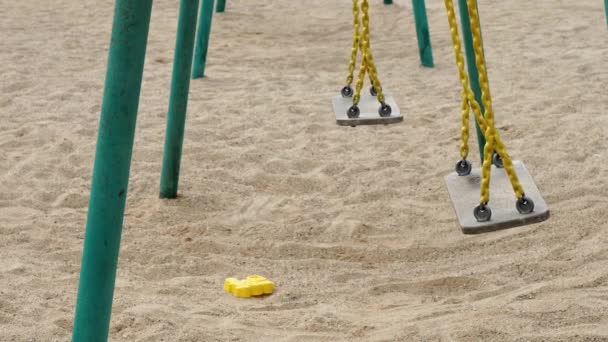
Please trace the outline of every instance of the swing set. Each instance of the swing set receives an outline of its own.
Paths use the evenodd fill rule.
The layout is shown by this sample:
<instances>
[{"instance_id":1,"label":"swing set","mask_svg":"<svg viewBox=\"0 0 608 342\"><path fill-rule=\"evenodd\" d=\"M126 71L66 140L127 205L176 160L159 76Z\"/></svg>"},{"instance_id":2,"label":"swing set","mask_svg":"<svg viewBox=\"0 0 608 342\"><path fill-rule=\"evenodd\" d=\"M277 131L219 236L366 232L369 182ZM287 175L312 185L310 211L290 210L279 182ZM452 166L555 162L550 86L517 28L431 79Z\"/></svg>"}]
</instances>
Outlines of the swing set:
<instances>
[{"instance_id":1,"label":"swing set","mask_svg":"<svg viewBox=\"0 0 608 342\"><path fill-rule=\"evenodd\" d=\"M73 341L107 341L108 334L133 144L152 4L152 0L116 0L108 64L96 151L73 332ZM549 216L549 209L523 163L511 159L494 123L494 114L483 47L477 0L458 0L463 39L459 33L453 0L444 0L446 9L460 82L462 86L460 156L453 173L444 178L463 232L473 234L529 224L546 220ZM203 77L213 4L213 0L203 0L198 38L194 40L199 0L181 0L161 178L160 198L176 198L177 192L190 78ZM403 118L393 98L383 89L371 50L368 0L353 0L353 38L346 84L333 100L337 123L342 126L402 123ZM422 65L433 66L424 0L413 0ZM476 122L482 165L474 169L469 159L470 113ZM216 12L224 12L225 0L218 0ZM370 92L362 94L366 78L370 80ZM355 70L359 56L360 61L356 81ZM606 15L608 20L608 0L605 0ZM193 54L196 65L192 68ZM393 0L384 0L389 5ZM490 194L493 201L490 208Z\"/></svg>"}]
</instances>

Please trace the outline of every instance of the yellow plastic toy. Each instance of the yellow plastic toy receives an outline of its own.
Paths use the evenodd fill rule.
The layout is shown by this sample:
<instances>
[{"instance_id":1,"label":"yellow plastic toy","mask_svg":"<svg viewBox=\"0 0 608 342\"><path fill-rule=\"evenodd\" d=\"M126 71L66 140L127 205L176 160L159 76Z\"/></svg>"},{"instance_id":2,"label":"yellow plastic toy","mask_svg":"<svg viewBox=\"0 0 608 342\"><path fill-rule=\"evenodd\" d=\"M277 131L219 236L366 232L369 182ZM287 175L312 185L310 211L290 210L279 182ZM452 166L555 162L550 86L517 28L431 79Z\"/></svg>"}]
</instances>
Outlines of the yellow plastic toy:
<instances>
[{"instance_id":1,"label":"yellow plastic toy","mask_svg":"<svg viewBox=\"0 0 608 342\"><path fill-rule=\"evenodd\" d=\"M257 275L252 275L243 280L240 280L236 278L226 278L224 285L224 290L232 294L237 297L244 298L248 298L254 296L268 295L273 293L275 284L264 277Z\"/></svg>"}]
</instances>

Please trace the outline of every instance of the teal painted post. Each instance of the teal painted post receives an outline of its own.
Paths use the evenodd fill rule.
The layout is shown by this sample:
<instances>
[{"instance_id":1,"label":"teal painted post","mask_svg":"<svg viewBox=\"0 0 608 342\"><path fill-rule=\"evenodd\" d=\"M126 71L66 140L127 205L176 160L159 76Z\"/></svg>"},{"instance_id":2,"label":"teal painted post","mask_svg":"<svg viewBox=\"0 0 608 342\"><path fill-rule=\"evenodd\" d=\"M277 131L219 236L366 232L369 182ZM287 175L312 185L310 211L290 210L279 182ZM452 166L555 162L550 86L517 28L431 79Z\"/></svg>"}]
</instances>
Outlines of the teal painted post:
<instances>
[{"instance_id":1,"label":"teal painted post","mask_svg":"<svg viewBox=\"0 0 608 342\"><path fill-rule=\"evenodd\" d=\"M467 0L459 0L459 7L461 19L462 31L464 45L471 88L475 95L476 100L479 104L483 113L485 110L482 101L481 94L481 90L479 82L479 73L476 64L475 55L473 45L473 39L470 24L470 18L468 12ZM477 136L481 160L484 161L484 154L485 138L476 120Z\"/></svg>"},{"instance_id":2,"label":"teal painted post","mask_svg":"<svg viewBox=\"0 0 608 342\"><path fill-rule=\"evenodd\" d=\"M186 116L193 54L197 16L199 0L181 0L177 33L169 106L161 176L160 198L176 198L177 194Z\"/></svg>"},{"instance_id":3,"label":"teal painted post","mask_svg":"<svg viewBox=\"0 0 608 342\"><path fill-rule=\"evenodd\" d=\"M216 12L221 13L223 13L225 10L226 4L226 0L218 0L216 10Z\"/></svg>"},{"instance_id":4,"label":"teal painted post","mask_svg":"<svg viewBox=\"0 0 608 342\"><path fill-rule=\"evenodd\" d=\"M198 31L196 38L196 42L194 58L194 63L192 69L192 79L201 78L205 76L206 59L207 59L209 41L212 24L213 10L214 0L202 0L199 18Z\"/></svg>"},{"instance_id":5,"label":"teal painted post","mask_svg":"<svg viewBox=\"0 0 608 342\"><path fill-rule=\"evenodd\" d=\"M387 5L393 4L393 1L391 0L384 0L384 4Z\"/></svg>"},{"instance_id":6,"label":"teal painted post","mask_svg":"<svg viewBox=\"0 0 608 342\"><path fill-rule=\"evenodd\" d=\"M96 150L82 260L73 331L73 342L106 342L108 337L115 280L127 192L133 143L152 4L152 0L116 0L108 63Z\"/></svg>"},{"instance_id":7,"label":"teal painted post","mask_svg":"<svg viewBox=\"0 0 608 342\"><path fill-rule=\"evenodd\" d=\"M426 11L425 0L412 0L415 20L417 37L421 64L426 67L433 67L434 65L428 20Z\"/></svg>"},{"instance_id":8,"label":"teal painted post","mask_svg":"<svg viewBox=\"0 0 608 342\"><path fill-rule=\"evenodd\" d=\"M608 0L604 0L605 4L605 11L607 24L608 26Z\"/></svg>"}]
</instances>

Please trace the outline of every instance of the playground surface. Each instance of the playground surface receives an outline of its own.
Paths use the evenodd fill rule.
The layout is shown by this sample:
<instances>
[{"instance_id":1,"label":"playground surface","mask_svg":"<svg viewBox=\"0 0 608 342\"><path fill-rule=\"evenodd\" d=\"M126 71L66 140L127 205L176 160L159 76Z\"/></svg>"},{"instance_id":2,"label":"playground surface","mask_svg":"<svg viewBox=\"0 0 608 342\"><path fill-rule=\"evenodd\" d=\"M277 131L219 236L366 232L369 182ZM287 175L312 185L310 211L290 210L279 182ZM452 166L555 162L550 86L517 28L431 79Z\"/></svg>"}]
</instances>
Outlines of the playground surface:
<instances>
[{"instance_id":1,"label":"playground surface","mask_svg":"<svg viewBox=\"0 0 608 342\"><path fill-rule=\"evenodd\" d=\"M602 1L488 0L479 4L497 126L514 159L523 160L551 209L551 219L539 224L474 236L462 235L443 180L458 159L460 119L460 89L443 1L427 2L436 68L420 68L410 1L398 1L391 7L374 0L370 8L374 55L385 89L393 95L404 117L402 124L351 128L336 125L331 100L343 85L351 36L351 8L348 1L228 0L227 11L214 17L205 79L192 80L178 200L158 200L159 180L179 2L154 0L110 331L112 341L608 341L608 36ZM71 336L93 162L113 14L113 0L0 1L0 33L0 219L0 341L65 342ZM242 278L256 273L276 282L274 295L241 300L223 291L225 277ZM471 153L471 160L479 166L478 154Z\"/></svg>"}]
</instances>

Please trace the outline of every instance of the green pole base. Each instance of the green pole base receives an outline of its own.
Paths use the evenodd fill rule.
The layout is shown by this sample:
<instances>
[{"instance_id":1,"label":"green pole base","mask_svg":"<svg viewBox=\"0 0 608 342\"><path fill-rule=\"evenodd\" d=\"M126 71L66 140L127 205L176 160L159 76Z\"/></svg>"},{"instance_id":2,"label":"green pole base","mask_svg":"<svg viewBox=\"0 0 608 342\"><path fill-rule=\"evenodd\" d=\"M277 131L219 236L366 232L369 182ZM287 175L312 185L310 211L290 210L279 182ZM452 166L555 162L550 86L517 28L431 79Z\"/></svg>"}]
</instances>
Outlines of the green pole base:
<instances>
[{"instance_id":1,"label":"green pole base","mask_svg":"<svg viewBox=\"0 0 608 342\"><path fill-rule=\"evenodd\" d=\"M605 2L605 8L606 20L608 26L608 0L603 1Z\"/></svg>"},{"instance_id":2,"label":"green pole base","mask_svg":"<svg viewBox=\"0 0 608 342\"><path fill-rule=\"evenodd\" d=\"M160 198L176 198L177 196L180 168L189 90L192 65L194 44L199 0L181 0L177 33L169 106L161 176Z\"/></svg>"},{"instance_id":3,"label":"green pole base","mask_svg":"<svg viewBox=\"0 0 608 342\"><path fill-rule=\"evenodd\" d=\"M485 109L483 105L481 90L479 82L479 73L476 64L475 54L473 44L473 39L470 24L470 19L468 11L467 0L459 0L459 9L460 13L463 39L470 82L471 89L474 92L475 98L481 108L482 114L485 113ZM486 141L483 133L476 119L476 128L481 161L484 161L484 149Z\"/></svg>"},{"instance_id":4,"label":"green pole base","mask_svg":"<svg viewBox=\"0 0 608 342\"><path fill-rule=\"evenodd\" d=\"M217 13L221 13L225 12L226 2L226 0L218 0L216 10Z\"/></svg>"},{"instance_id":5,"label":"green pole base","mask_svg":"<svg viewBox=\"0 0 608 342\"><path fill-rule=\"evenodd\" d=\"M426 10L425 1L423 0L412 0L414 14L420 59L423 66L431 68L434 67L434 63L430 36L430 32Z\"/></svg>"},{"instance_id":6,"label":"green pole base","mask_svg":"<svg viewBox=\"0 0 608 342\"><path fill-rule=\"evenodd\" d=\"M196 43L194 57L194 63L192 69L192 77L193 79L205 77L206 60L207 59L210 36L212 24L214 0L202 0L202 3L200 11L198 30L196 38Z\"/></svg>"}]
</instances>

